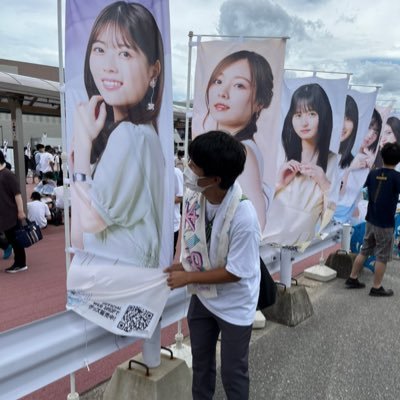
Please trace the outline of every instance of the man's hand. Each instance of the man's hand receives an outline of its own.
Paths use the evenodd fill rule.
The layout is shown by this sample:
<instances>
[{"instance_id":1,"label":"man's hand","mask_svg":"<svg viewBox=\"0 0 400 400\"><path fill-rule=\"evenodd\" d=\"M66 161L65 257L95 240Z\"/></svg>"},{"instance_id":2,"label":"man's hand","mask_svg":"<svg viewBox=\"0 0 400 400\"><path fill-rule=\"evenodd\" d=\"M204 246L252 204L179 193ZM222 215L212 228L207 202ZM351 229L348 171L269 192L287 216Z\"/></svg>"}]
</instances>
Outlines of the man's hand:
<instances>
[{"instance_id":1,"label":"man's hand","mask_svg":"<svg viewBox=\"0 0 400 400\"><path fill-rule=\"evenodd\" d=\"M175 263L177 264L173 264L169 267L165 268L163 272L168 273L175 271L184 271L184 269L182 263Z\"/></svg>"},{"instance_id":2,"label":"man's hand","mask_svg":"<svg viewBox=\"0 0 400 400\"><path fill-rule=\"evenodd\" d=\"M172 289L179 288L185 286L190 283L189 278L189 276L190 272L184 271L173 271L169 273L167 280L167 282L168 286Z\"/></svg>"}]
</instances>

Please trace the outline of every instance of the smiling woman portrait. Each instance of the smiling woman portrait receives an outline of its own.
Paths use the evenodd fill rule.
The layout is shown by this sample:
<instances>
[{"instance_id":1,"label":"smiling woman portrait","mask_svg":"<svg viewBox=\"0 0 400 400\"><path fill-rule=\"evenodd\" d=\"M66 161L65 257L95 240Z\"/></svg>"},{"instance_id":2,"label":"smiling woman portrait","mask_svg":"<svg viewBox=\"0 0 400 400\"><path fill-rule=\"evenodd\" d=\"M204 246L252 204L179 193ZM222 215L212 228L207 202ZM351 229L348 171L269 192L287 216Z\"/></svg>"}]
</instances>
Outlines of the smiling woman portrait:
<instances>
[{"instance_id":1,"label":"smiling woman portrait","mask_svg":"<svg viewBox=\"0 0 400 400\"><path fill-rule=\"evenodd\" d=\"M316 225L322 221L324 212L328 211L328 198L331 185L330 178L336 165L336 157L329 149L333 123L332 109L327 95L323 88L316 82L298 87L293 93L289 109L285 118L282 134L282 143L285 154L285 161L279 171L275 194L266 229L270 243L276 242L285 245L294 245L309 241L314 237ZM283 235L282 226L286 227ZM332 214L334 210L329 210Z\"/></svg>"},{"instance_id":2,"label":"smiling woman portrait","mask_svg":"<svg viewBox=\"0 0 400 400\"><path fill-rule=\"evenodd\" d=\"M157 131L157 118L160 111L163 88L163 45L161 35L153 16L146 8L139 4L119 1L104 8L95 21L89 37L85 58L84 78L88 101L79 103L75 112L70 164L73 181L71 187L72 203L72 243L74 247L98 256L139 267L157 268L159 264L163 208L164 157Z\"/></svg>"},{"instance_id":3,"label":"smiling woman portrait","mask_svg":"<svg viewBox=\"0 0 400 400\"><path fill-rule=\"evenodd\" d=\"M228 132L245 145L247 154L244 170L238 179L244 193L252 202L256 209L261 229L265 228L267 211L269 207L273 191L263 179L264 171L264 161L263 156L254 139L254 135L257 131L257 121L262 111L270 106L273 95L273 76L270 64L263 56L253 51L243 50L230 54L220 61L213 71L209 79L205 95L207 111L203 121L203 129L209 117L216 122L216 129Z\"/></svg>"}]
</instances>

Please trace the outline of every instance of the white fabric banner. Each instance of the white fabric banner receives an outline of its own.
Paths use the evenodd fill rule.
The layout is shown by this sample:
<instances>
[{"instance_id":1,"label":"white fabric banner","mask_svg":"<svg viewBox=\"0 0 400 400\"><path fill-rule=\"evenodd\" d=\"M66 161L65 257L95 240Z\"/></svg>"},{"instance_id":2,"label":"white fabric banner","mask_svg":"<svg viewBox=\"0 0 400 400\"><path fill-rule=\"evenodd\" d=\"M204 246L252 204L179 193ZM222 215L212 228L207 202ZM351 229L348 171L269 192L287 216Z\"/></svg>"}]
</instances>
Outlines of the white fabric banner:
<instances>
[{"instance_id":1,"label":"white fabric banner","mask_svg":"<svg viewBox=\"0 0 400 400\"><path fill-rule=\"evenodd\" d=\"M278 136L279 128L279 113L286 41L282 39L259 39L261 40L211 41L199 43L198 47L195 80L192 131L193 137L210 130L219 129L231 133L247 147L247 157L244 171L238 179L244 193L252 202L256 209L262 233L264 231L276 177L276 155L279 142Z\"/></svg>"},{"instance_id":2,"label":"white fabric banner","mask_svg":"<svg viewBox=\"0 0 400 400\"><path fill-rule=\"evenodd\" d=\"M174 186L172 128L172 87L168 0L143 0L139 4L122 1L92 0L88 2L68 0L66 6L66 95L69 166L71 185L71 242L75 252L67 277L67 307L115 334L147 338L151 336L160 318L170 291L166 283L166 275L161 271L172 261Z\"/></svg>"},{"instance_id":3,"label":"white fabric banner","mask_svg":"<svg viewBox=\"0 0 400 400\"><path fill-rule=\"evenodd\" d=\"M338 154L342 129L348 79L324 79L316 77L285 79L281 111L283 120L278 159L279 168L275 194L267 223L265 243L275 243L279 245L304 247L314 238L316 234L328 224L332 217L335 207L336 189L334 185L338 168Z\"/></svg>"},{"instance_id":4,"label":"white fabric banner","mask_svg":"<svg viewBox=\"0 0 400 400\"><path fill-rule=\"evenodd\" d=\"M380 124L375 125L371 120L373 113L377 95L377 91L369 93L363 93L349 89L346 104L344 131L346 130L346 124L352 126L352 131L349 135L356 135L354 143L350 149L349 158L349 163L344 163L340 166L337 185L339 188L337 204L334 216L335 221L351 223L358 218L354 215L356 203L360 195L360 192L370 169L375 159L379 136L376 132ZM344 153L348 150L344 148Z\"/></svg>"}]
</instances>

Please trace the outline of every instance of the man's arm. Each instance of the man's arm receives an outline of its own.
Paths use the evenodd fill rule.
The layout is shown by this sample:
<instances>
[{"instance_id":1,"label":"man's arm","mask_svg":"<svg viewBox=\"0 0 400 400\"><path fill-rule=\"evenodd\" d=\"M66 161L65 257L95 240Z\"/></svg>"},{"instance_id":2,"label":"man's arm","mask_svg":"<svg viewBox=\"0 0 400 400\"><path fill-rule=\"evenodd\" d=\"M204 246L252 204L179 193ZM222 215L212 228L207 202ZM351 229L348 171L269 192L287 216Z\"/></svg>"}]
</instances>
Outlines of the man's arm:
<instances>
[{"instance_id":1,"label":"man's arm","mask_svg":"<svg viewBox=\"0 0 400 400\"><path fill-rule=\"evenodd\" d=\"M184 271L182 264L175 264L163 271L169 273L167 280L167 284L173 289L196 283L199 284L218 284L223 283L236 282L240 280L240 278L227 271L225 267L221 267L217 268L207 271Z\"/></svg>"},{"instance_id":2,"label":"man's arm","mask_svg":"<svg viewBox=\"0 0 400 400\"><path fill-rule=\"evenodd\" d=\"M16 195L15 196L15 201L17 206L18 214L18 219L21 220L26 218L26 216L24 212L23 206L23 202L21 194L20 193Z\"/></svg>"}]
</instances>

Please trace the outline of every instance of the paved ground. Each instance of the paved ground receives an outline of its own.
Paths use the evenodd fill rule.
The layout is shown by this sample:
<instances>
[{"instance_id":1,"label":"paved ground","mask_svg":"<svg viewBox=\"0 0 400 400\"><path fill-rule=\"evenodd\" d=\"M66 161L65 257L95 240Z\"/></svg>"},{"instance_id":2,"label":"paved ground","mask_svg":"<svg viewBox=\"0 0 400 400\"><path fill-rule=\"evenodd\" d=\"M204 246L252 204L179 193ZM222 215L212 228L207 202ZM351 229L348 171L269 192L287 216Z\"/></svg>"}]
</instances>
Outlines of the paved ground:
<instances>
[{"instance_id":1,"label":"paved ground","mask_svg":"<svg viewBox=\"0 0 400 400\"><path fill-rule=\"evenodd\" d=\"M400 381L399 377L400 347L399 331L400 327L399 302L400 294L400 262L397 260L390 263L384 281L384 286L394 289L395 295L391 298L375 298L368 295L373 275L369 270L364 270L361 280L367 283L367 289L355 290L344 289L344 279L337 279L328 283L322 283L303 279L299 281L306 285L314 308L314 315L296 327L287 327L268 321L265 330L254 331L250 357L251 367L251 399L270 400L282 399L289 400L345 400L400 400ZM224 399L220 383L215 399Z\"/></svg>"}]
</instances>

